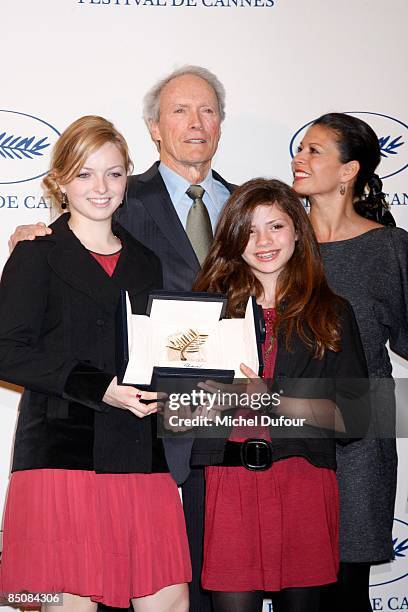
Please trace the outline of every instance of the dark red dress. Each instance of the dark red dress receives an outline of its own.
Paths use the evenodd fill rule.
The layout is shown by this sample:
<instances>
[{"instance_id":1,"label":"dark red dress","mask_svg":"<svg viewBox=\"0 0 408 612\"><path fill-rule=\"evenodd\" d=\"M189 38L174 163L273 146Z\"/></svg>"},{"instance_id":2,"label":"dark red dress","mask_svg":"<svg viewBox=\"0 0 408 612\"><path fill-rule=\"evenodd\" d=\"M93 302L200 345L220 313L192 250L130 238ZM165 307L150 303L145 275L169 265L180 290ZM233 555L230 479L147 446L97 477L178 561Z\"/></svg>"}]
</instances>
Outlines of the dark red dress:
<instances>
[{"instance_id":1,"label":"dark red dress","mask_svg":"<svg viewBox=\"0 0 408 612\"><path fill-rule=\"evenodd\" d=\"M206 496L204 554L202 580L203 588L218 591L250 591L255 590L276 591L291 587L317 586L336 581L339 560L338 549L338 524L339 518L337 481L333 470L315 467L303 457L293 457L273 463L269 470L254 472L242 467L206 467ZM265 378L272 378L276 354L276 343L273 332L275 316L274 309L265 309L264 313L267 331L266 341L263 348L265 363ZM230 439L240 442L248 437L260 437L270 439L268 431L260 428L255 433L253 429L235 428Z\"/></svg>"}]
</instances>

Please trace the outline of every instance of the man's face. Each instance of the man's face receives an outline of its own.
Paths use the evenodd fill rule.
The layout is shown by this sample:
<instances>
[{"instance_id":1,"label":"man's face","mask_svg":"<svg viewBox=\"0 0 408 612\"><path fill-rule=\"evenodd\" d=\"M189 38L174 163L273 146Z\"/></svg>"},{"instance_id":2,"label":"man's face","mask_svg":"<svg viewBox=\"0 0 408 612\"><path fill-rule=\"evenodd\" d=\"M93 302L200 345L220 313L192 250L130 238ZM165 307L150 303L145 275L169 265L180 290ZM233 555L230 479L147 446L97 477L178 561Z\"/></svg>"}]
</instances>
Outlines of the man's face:
<instances>
[{"instance_id":1,"label":"man's face","mask_svg":"<svg viewBox=\"0 0 408 612\"><path fill-rule=\"evenodd\" d=\"M189 74L176 77L166 84L161 93L160 100L160 116L158 122L152 122L150 127L153 139L159 143L161 161L176 172L184 176L189 170L191 166L195 166L204 176L210 168L212 159L216 151L220 135L220 118L218 102L215 92L207 82L198 76Z\"/></svg>"}]
</instances>

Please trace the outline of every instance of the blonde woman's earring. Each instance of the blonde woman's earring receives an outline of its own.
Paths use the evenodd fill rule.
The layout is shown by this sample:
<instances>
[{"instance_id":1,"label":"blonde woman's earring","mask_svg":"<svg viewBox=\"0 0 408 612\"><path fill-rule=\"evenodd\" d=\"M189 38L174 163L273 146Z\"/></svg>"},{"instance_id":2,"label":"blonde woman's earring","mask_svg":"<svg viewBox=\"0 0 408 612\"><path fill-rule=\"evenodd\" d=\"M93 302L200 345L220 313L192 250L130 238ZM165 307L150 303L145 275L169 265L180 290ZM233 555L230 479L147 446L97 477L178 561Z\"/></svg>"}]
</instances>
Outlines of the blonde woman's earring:
<instances>
[{"instance_id":1,"label":"blonde woman's earring","mask_svg":"<svg viewBox=\"0 0 408 612\"><path fill-rule=\"evenodd\" d=\"M343 197L345 195L346 189L344 184L341 184L340 187L340 193Z\"/></svg>"}]
</instances>

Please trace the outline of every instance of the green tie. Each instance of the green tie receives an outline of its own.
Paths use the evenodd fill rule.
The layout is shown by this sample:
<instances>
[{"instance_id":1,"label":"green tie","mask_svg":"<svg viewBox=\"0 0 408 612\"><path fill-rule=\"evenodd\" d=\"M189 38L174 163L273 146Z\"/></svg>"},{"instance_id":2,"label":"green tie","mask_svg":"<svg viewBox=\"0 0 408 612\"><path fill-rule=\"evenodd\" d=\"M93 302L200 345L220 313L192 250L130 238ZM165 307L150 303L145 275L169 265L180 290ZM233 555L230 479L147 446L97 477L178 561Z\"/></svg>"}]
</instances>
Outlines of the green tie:
<instances>
[{"instance_id":1,"label":"green tie","mask_svg":"<svg viewBox=\"0 0 408 612\"><path fill-rule=\"evenodd\" d=\"M201 266L207 255L213 239L213 235L211 223L208 211L203 201L202 197L205 191L200 185L191 185L186 192L193 202L188 213L186 225L186 232Z\"/></svg>"}]
</instances>

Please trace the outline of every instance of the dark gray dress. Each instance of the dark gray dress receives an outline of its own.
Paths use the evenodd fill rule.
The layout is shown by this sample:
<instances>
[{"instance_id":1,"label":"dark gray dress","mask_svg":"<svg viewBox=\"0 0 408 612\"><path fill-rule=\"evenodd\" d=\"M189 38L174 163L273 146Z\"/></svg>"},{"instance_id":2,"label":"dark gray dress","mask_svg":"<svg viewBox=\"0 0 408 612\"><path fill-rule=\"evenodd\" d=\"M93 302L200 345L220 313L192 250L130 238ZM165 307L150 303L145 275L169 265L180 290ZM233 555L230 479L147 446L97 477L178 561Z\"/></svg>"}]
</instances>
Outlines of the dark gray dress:
<instances>
[{"instance_id":1,"label":"dark gray dress","mask_svg":"<svg viewBox=\"0 0 408 612\"><path fill-rule=\"evenodd\" d=\"M385 227L372 230L354 238L320 245L328 282L333 291L349 300L354 309L367 359L370 378L388 378L381 386L382 402L376 402L378 411L392 420L395 404L391 379L391 362L385 345L388 340L393 350L408 359L408 233L401 228ZM393 552L391 531L393 518L396 483L397 459L395 440L385 436L374 439L366 439L337 449L338 469L337 473L340 491L340 542L341 560L345 562L379 562L392 558ZM382 416L377 414L375 418L378 426Z\"/></svg>"}]
</instances>

